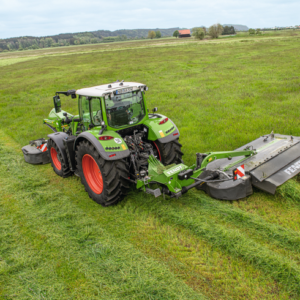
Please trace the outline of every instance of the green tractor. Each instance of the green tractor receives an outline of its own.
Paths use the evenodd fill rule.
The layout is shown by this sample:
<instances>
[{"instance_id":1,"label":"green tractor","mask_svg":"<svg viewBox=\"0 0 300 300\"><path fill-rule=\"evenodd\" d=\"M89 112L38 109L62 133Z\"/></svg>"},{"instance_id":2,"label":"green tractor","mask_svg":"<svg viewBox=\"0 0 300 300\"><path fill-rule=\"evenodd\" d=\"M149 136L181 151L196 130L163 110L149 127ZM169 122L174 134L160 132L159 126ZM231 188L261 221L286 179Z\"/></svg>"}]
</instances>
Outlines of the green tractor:
<instances>
[{"instance_id":1,"label":"green tractor","mask_svg":"<svg viewBox=\"0 0 300 300\"><path fill-rule=\"evenodd\" d=\"M205 192L214 198L224 200L235 200L244 198L253 193L253 186L274 195L276 188L300 172L300 137L296 137L271 133L260 137L233 151L196 153L196 163L187 167L182 160L183 155L179 141L180 133L175 124L167 117L157 113L157 107L149 114L145 99L145 93L148 89L146 85L139 83L118 81L110 84L58 93L53 97L54 108L43 122L55 132L49 135L48 141L41 139L31 142L32 146L26 146L22 148L26 162L37 164L50 162L57 175L64 177L74 174L80 177L82 182L91 199L104 206L115 204L123 199L131 184L143 191L156 197L162 194L172 197L179 197L194 187ZM60 94L77 98L79 114L75 116L61 110ZM48 152L43 152L47 141Z\"/></svg>"},{"instance_id":2,"label":"green tractor","mask_svg":"<svg viewBox=\"0 0 300 300\"><path fill-rule=\"evenodd\" d=\"M56 174L62 177L67 177L74 173L80 177L83 184L90 197L98 203L104 206L112 205L123 199L130 184L148 176L148 159L151 154L164 165L168 165L182 163L181 145L178 140L180 135L178 128L168 117L157 113L157 108L153 108L153 113L149 113L145 99L145 93L148 89L146 85L134 82L118 82L77 90L70 90L66 92L57 92L53 98L54 106L44 124L51 128L55 133L49 135L48 146L51 164ZM62 110L61 105L60 94L77 98L79 114L74 116Z\"/></svg>"}]
</instances>

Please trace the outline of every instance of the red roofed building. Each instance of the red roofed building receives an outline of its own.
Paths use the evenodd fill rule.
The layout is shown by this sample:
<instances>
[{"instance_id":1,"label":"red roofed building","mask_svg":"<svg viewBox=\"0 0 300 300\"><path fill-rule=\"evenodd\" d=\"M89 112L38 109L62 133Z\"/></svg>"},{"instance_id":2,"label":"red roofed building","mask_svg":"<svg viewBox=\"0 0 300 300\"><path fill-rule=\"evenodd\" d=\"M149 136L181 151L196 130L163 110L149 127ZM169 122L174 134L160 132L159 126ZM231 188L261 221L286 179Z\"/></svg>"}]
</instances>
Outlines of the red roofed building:
<instances>
[{"instance_id":1,"label":"red roofed building","mask_svg":"<svg viewBox=\"0 0 300 300\"><path fill-rule=\"evenodd\" d=\"M187 37L191 37L191 33L190 30L186 29L187 30L179 30L179 38Z\"/></svg>"}]
</instances>

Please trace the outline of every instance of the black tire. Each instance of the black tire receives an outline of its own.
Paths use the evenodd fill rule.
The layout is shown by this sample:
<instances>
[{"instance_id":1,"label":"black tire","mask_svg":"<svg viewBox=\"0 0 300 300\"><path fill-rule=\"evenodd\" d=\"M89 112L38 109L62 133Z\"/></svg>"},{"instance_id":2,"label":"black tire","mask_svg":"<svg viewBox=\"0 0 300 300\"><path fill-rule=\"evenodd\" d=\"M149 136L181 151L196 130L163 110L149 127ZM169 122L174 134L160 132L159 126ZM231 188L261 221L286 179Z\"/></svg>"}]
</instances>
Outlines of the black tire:
<instances>
[{"instance_id":1,"label":"black tire","mask_svg":"<svg viewBox=\"0 0 300 300\"><path fill-rule=\"evenodd\" d=\"M77 166L77 171L85 188L91 199L105 207L116 204L122 200L123 200L126 195L129 188L129 183L128 179L129 175L129 167L125 160L107 161L102 158L92 144L87 141L83 141L79 143L76 149L75 157ZM83 168L83 159L85 155L91 156L96 163L99 169L102 176L102 193L96 193L89 184L85 176Z\"/></svg>"},{"instance_id":2,"label":"black tire","mask_svg":"<svg viewBox=\"0 0 300 300\"><path fill-rule=\"evenodd\" d=\"M159 152L157 158L161 160L161 162L165 165L169 165L175 163L175 164L182 163L182 158L183 154L181 150L182 146L179 142L179 138L168 143L160 143L159 141L155 141L154 144L154 150L158 150Z\"/></svg>"},{"instance_id":3,"label":"black tire","mask_svg":"<svg viewBox=\"0 0 300 300\"><path fill-rule=\"evenodd\" d=\"M51 165L55 173L60 176L64 178L68 177L68 176L72 175L72 173L69 167L68 162L65 161L61 152L54 141L51 139L49 139L47 143L48 151L50 159ZM55 157L56 155L57 159L56 161Z\"/></svg>"}]
</instances>

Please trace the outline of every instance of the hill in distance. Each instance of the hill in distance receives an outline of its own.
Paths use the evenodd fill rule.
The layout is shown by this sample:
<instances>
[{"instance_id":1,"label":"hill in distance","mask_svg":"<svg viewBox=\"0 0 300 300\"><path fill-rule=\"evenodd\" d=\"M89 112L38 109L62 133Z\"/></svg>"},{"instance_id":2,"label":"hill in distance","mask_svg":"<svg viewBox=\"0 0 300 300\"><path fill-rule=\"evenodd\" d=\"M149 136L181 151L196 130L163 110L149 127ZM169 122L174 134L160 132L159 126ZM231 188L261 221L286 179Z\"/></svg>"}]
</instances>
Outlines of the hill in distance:
<instances>
[{"instance_id":1,"label":"hill in distance","mask_svg":"<svg viewBox=\"0 0 300 300\"><path fill-rule=\"evenodd\" d=\"M229 24L225 24L221 25L224 27L226 26L230 27L233 26L236 31L247 31L250 29L245 25Z\"/></svg>"},{"instance_id":2,"label":"hill in distance","mask_svg":"<svg viewBox=\"0 0 300 300\"><path fill-rule=\"evenodd\" d=\"M4 39L0 39L0 52L35 49L51 47L56 47L73 45L105 43L128 40L141 39L147 38L149 31L160 31L162 37L172 36L175 30L186 29L184 28L174 27L176 28L170 28L164 29L160 28L150 29L124 29L112 31L106 30L100 30L85 32L69 33L65 33L49 36L38 37L30 36L16 37ZM247 31L248 27L244 25L237 25L225 24L228 26L234 26L236 31Z\"/></svg>"}]
</instances>

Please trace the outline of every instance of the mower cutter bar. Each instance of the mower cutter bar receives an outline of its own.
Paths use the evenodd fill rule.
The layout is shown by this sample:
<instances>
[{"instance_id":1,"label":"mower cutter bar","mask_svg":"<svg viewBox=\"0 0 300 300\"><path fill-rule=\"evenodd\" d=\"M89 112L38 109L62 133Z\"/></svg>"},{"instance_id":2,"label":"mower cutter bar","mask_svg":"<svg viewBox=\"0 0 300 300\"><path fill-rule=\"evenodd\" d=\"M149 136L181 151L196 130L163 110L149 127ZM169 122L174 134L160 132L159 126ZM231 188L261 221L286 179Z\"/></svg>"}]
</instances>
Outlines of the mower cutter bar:
<instances>
[{"instance_id":1,"label":"mower cutter bar","mask_svg":"<svg viewBox=\"0 0 300 300\"><path fill-rule=\"evenodd\" d=\"M259 138L235 150L237 151L251 147L256 149L257 153L251 157L242 159L234 158L232 163L228 165L228 161L223 159L210 163L207 168L209 170L215 170L217 169L222 170L231 175L233 169L239 164L244 163L246 174L250 174L252 185L269 193L274 194L276 190L276 188L299 173L300 171L300 137L293 137L285 135L271 134Z\"/></svg>"}]
</instances>

